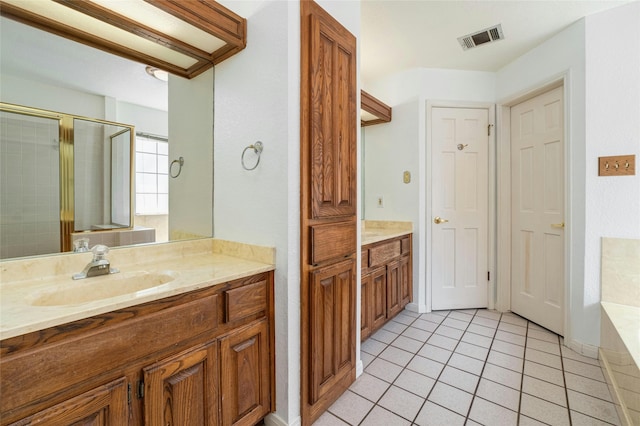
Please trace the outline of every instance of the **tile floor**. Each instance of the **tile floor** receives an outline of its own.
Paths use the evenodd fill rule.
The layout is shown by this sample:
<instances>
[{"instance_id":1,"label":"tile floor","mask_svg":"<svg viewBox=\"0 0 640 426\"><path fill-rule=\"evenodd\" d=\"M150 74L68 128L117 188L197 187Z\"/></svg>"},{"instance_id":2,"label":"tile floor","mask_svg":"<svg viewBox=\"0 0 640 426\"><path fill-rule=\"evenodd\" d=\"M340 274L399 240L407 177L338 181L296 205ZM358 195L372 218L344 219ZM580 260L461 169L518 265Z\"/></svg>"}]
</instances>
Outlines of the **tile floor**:
<instances>
[{"instance_id":1,"label":"tile floor","mask_svg":"<svg viewBox=\"0 0 640 426\"><path fill-rule=\"evenodd\" d=\"M620 424L602 372L597 360L582 356L563 346L561 337L514 314L482 310L456 310L417 314L405 310L362 344L361 355L365 368L364 372L356 381L316 422L315 426L338 425L421 425L453 426L458 425L595 425Z\"/></svg>"}]
</instances>

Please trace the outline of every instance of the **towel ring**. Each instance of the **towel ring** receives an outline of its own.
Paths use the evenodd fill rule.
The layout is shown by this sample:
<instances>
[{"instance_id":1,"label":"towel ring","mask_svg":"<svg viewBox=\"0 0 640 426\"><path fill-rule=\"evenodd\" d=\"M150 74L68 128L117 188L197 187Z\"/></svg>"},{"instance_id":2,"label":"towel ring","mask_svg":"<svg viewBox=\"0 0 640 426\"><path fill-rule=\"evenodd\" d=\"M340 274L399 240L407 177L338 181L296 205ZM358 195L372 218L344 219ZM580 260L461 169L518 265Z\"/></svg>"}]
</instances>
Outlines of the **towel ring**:
<instances>
[{"instance_id":1,"label":"towel ring","mask_svg":"<svg viewBox=\"0 0 640 426\"><path fill-rule=\"evenodd\" d=\"M184 159L181 155L178 160L173 160L170 165L169 170L169 174L171 178L176 178L180 175L182 168L184 164ZM176 162L179 166L178 171L174 176L172 169L173 171L173 167Z\"/></svg>"},{"instance_id":2,"label":"towel ring","mask_svg":"<svg viewBox=\"0 0 640 426\"><path fill-rule=\"evenodd\" d=\"M242 167L246 170L250 171L256 169L260 162L260 157L263 150L263 143L260 141L258 141L254 144L250 145L245 148L242 153L241 157L241 161ZM247 167L244 161L244 158L246 153L249 149L253 149L255 154L257 154L257 159L256 164L252 167L251 168Z\"/></svg>"}]
</instances>

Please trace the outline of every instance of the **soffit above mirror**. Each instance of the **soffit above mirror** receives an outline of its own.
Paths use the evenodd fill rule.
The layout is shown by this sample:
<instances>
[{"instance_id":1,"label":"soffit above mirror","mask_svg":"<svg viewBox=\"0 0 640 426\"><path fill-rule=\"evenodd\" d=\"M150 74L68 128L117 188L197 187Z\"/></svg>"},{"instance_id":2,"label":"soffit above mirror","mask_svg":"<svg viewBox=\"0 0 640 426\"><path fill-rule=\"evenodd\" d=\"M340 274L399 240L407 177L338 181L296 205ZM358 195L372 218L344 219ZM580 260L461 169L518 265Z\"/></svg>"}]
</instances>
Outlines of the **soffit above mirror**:
<instances>
[{"instance_id":1,"label":"soffit above mirror","mask_svg":"<svg viewBox=\"0 0 640 426\"><path fill-rule=\"evenodd\" d=\"M161 69L186 78L192 78L209 69L214 65L233 55L246 47L246 20L213 0L186 1L182 0L133 0L125 1L103 0L41 0L37 1L15 0L0 0L0 14L5 17L114 54Z\"/></svg>"},{"instance_id":2,"label":"soffit above mirror","mask_svg":"<svg viewBox=\"0 0 640 426\"><path fill-rule=\"evenodd\" d=\"M383 123L390 122L392 118L392 108L363 90L361 90L361 126L366 126Z\"/></svg>"}]
</instances>

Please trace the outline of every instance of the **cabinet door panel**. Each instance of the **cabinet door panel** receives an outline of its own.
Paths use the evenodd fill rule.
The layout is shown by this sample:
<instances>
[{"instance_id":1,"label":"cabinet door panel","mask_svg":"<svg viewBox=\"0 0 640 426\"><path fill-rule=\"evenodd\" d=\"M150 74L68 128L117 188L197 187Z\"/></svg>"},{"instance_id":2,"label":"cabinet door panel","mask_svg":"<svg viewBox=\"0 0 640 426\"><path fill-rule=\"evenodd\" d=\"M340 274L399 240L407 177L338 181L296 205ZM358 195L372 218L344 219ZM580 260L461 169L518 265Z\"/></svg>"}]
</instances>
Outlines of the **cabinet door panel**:
<instances>
[{"instance_id":1,"label":"cabinet door panel","mask_svg":"<svg viewBox=\"0 0 640 426\"><path fill-rule=\"evenodd\" d=\"M386 322L387 314L387 307L386 303L387 295L387 277L386 268L382 267L371 273L372 278L371 289L371 312L372 316L371 329L372 334Z\"/></svg>"},{"instance_id":2,"label":"cabinet door panel","mask_svg":"<svg viewBox=\"0 0 640 426\"><path fill-rule=\"evenodd\" d=\"M221 352L222 404L222 425L228 425L242 424L253 425L270 412L270 382L268 321L265 319L232 333L220 341Z\"/></svg>"},{"instance_id":3,"label":"cabinet door panel","mask_svg":"<svg viewBox=\"0 0 640 426\"><path fill-rule=\"evenodd\" d=\"M388 264L387 269L387 318L391 318L402 310L400 296L401 292L400 287L400 272L399 261L396 260Z\"/></svg>"},{"instance_id":4,"label":"cabinet door panel","mask_svg":"<svg viewBox=\"0 0 640 426\"><path fill-rule=\"evenodd\" d=\"M360 336L362 342L372 334L372 306L373 302L372 295L372 274L368 274L361 277L361 313Z\"/></svg>"},{"instance_id":5,"label":"cabinet door panel","mask_svg":"<svg viewBox=\"0 0 640 426\"><path fill-rule=\"evenodd\" d=\"M144 369L145 394L144 409L145 424L151 426L159 425L176 426L195 426L208 425L212 426L217 424L218 404L217 359L217 347L215 341L196 347L164 360Z\"/></svg>"},{"instance_id":6,"label":"cabinet door panel","mask_svg":"<svg viewBox=\"0 0 640 426\"><path fill-rule=\"evenodd\" d=\"M107 384L91 390L33 415L27 418L12 424L12 426L36 424L46 426L120 426L128 424L127 382L124 377Z\"/></svg>"},{"instance_id":7,"label":"cabinet door panel","mask_svg":"<svg viewBox=\"0 0 640 426\"><path fill-rule=\"evenodd\" d=\"M339 263L318 269L311 272L310 331L311 355L314 366L311 379L310 403L314 403L326 393L331 390L333 385L351 371L355 360L355 262L352 258Z\"/></svg>"},{"instance_id":8,"label":"cabinet door panel","mask_svg":"<svg viewBox=\"0 0 640 426\"><path fill-rule=\"evenodd\" d=\"M400 293L401 305L403 309L407 304L411 302L412 298L412 278L411 261L410 256L403 256L400 260L400 265L399 263L400 271L399 275L400 281Z\"/></svg>"},{"instance_id":9,"label":"cabinet door panel","mask_svg":"<svg viewBox=\"0 0 640 426\"><path fill-rule=\"evenodd\" d=\"M355 122L356 74L355 39L350 33L337 30L315 16L311 16L311 112L312 116L311 137L311 168L312 174L311 193L313 218L356 215L356 129Z\"/></svg>"}]
</instances>

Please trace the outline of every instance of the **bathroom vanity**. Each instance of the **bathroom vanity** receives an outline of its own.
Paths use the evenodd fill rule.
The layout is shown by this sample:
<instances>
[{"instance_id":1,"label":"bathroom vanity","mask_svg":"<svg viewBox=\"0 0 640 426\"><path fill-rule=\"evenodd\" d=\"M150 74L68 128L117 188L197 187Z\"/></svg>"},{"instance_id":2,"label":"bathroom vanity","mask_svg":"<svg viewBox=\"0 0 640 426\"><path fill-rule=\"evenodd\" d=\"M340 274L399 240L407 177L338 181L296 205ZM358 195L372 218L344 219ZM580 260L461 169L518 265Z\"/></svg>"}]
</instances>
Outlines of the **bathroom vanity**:
<instances>
[{"instance_id":1,"label":"bathroom vanity","mask_svg":"<svg viewBox=\"0 0 640 426\"><path fill-rule=\"evenodd\" d=\"M365 340L388 321L400 312L406 305L412 301L413 290L412 285L412 224L407 222L364 221L362 229L361 267L361 341Z\"/></svg>"},{"instance_id":2,"label":"bathroom vanity","mask_svg":"<svg viewBox=\"0 0 640 426\"><path fill-rule=\"evenodd\" d=\"M67 304L46 287L57 286L65 277L21 281L7 281L21 269L8 262L2 264L2 317L0 351L0 424L41 424L64 425L79 424L142 425L253 425L275 409L273 262L268 249L207 239L199 241L113 250L111 262L123 271L137 271L120 277L120 282L132 283L128 293L118 282L118 274L64 283L78 286L75 292L64 293L71 302ZM138 263L136 257L144 250L156 262ZM81 254L58 256L62 263L75 261ZM114 293L98 290L111 284ZM86 286L95 286L95 293ZM134 281L143 283L137 288Z\"/></svg>"}]
</instances>

